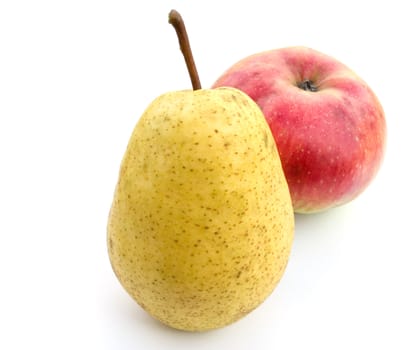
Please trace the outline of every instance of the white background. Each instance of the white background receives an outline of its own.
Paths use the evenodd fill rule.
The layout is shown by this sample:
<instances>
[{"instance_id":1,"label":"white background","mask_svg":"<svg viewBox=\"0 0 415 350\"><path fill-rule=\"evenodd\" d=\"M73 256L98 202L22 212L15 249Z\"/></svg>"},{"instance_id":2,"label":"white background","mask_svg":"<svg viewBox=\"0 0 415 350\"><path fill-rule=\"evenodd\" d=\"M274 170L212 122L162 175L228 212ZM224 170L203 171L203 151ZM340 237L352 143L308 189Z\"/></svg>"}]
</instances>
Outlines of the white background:
<instances>
[{"instance_id":1,"label":"white background","mask_svg":"<svg viewBox=\"0 0 415 350\"><path fill-rule=\"evenodd\" d=\"M0 349L200 349L378 349L415 349L415 232L413 215L414 195L414 110L415 92L414 13L410 1L375 2L353 1L184 1L99 1L87 0L57 1L9 1L0 2ZM181 332L160 325L137 306L123 290L111 270L106 250L106 222L122 156L133 128L143 111L154 98L167 91L191 88L173 28L166 22L170 8L178 9L185 19L203 87L209 87L224 70L241 58L259 51L293 45L305 45L334 56L352 68L372 87L384 106L388 124L388 146L385 161L376 179L360 197L348 205L317 215L296 217L296 235L289 264L282 280L273 294L256 310L237 323L222 329L201 334Z\"/></svg>"}]
</instances>

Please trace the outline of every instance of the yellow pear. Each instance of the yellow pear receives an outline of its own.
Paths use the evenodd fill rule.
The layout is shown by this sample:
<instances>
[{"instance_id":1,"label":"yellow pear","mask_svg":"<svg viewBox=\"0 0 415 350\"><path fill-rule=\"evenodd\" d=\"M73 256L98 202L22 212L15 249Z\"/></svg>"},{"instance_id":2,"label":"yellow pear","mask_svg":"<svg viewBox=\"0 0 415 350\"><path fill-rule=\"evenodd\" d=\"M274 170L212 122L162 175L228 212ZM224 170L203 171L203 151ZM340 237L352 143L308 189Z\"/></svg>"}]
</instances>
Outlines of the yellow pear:
<instances>
[{"instance_id":1,"label":"yellow pear","mask_svg":"<svg viewBox=\"0 0 415 350\"><path fill-rule=\"evenodd\" d=\"M153 317L174 328L191 331L201 331L222 327L241 318L262 303L273 290L282 276L288 260L293 238L294 216L287 183L284 176L275 142L261 110L245 93L232 88L219 88L170 92L162 95L152 102L139 120L131 136L121 167L108 222L108 247L110 260L115 273L122 285L135 301ZM171 11L170 18L182 20L176 11Z\"/></svg>"}]
</instances>

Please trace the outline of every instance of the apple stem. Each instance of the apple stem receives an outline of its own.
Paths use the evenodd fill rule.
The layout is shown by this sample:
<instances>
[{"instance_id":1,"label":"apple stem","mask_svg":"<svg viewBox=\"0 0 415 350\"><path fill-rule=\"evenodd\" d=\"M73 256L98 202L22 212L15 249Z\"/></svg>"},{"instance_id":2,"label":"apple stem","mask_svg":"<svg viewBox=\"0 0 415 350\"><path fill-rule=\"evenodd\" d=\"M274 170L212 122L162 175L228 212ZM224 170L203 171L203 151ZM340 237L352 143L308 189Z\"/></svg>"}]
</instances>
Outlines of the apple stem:
<instances>
[{"instance_id":1,"label":"apple stem","mask_svg":"<svg viewBox=\"0 0 415 350\"><path fill-rule=\"evenodd\" d=\"M169 22L174 28L178 37L179 42L181 51L184 57L189 74L191 79L193 90L201 89L201 85L195 63L193 57L187 33L184 22L181 16L177 11L173 9L169 14Z\"/></svg>"}]
</instances>

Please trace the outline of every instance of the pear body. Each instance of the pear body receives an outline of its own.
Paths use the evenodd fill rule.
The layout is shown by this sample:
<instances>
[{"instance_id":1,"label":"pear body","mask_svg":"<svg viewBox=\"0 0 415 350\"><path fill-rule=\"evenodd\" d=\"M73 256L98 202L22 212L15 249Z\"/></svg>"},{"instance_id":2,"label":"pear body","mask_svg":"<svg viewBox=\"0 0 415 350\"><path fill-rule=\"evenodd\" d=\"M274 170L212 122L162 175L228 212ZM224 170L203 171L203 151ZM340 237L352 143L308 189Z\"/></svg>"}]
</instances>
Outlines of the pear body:
<instances>
[{"instance_id":1,"label":"pear body","mask_svg":"<svg viewBox=\"0 0 415 350\"><path fill-rule=\"evenodd\" d=\"M273 137L261 111L247 95L233 88L219 88L211 90L181 91L164 94L151 103L135 127L123 159L109 217L107 240L110 260L114 271L120 282L133 299L155 318L174 328L191 331L201 331L222 327L241 318L262 303L273 290L282 276L287 263L293 238L294 218L290 195Z\"/></svg>"}]
</instances>

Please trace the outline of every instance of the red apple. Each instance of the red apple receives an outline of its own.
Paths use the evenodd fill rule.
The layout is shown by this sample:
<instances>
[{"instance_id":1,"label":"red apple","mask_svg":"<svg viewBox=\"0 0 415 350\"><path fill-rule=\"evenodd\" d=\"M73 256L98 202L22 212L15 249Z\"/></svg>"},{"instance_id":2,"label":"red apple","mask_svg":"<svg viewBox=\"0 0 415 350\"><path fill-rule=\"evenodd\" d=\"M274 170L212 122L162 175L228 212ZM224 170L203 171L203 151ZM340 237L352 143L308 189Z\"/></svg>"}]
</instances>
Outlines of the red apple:
<instances>
[{"instance_id":1,"label":"red apple","mask_svg":"<svg viewBox=\"0 0 415 350\"><path fill-rule=\"evenodd\" d=\"M215 83L213 87L228 86L237 88L248 94L261 108L274 136L289 186L295 211L305 213L315 212L344 204L358 196L368 185L377 173L384 155L386 134L386 127L383 109L379 101L367 84L346 66L333 58L312 49L303 47L288 47L255 54L240 61L227 70Z\"/></svg>"}]
</instances>

